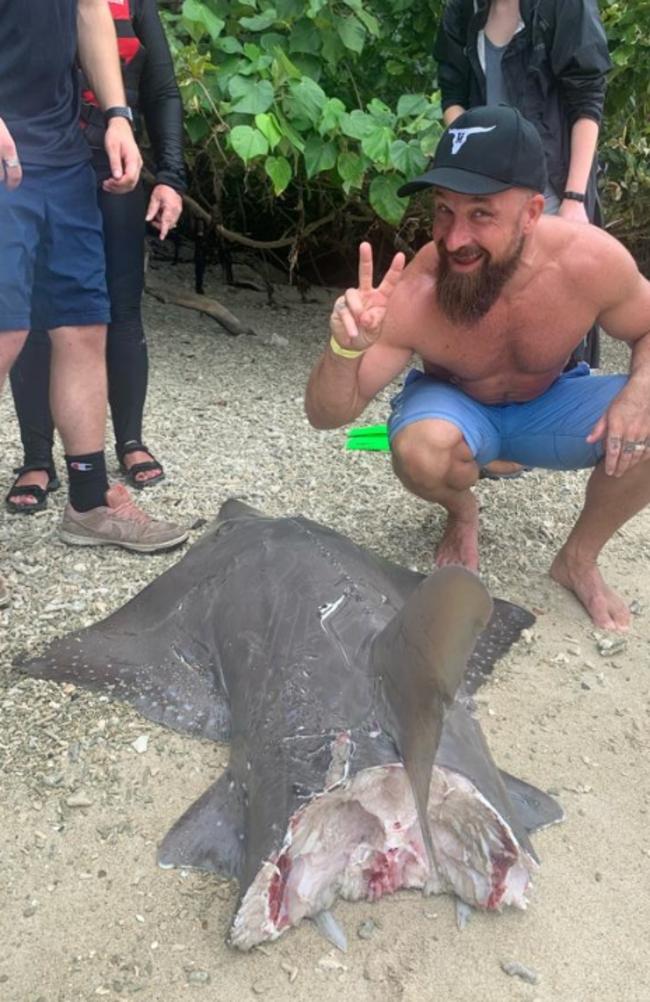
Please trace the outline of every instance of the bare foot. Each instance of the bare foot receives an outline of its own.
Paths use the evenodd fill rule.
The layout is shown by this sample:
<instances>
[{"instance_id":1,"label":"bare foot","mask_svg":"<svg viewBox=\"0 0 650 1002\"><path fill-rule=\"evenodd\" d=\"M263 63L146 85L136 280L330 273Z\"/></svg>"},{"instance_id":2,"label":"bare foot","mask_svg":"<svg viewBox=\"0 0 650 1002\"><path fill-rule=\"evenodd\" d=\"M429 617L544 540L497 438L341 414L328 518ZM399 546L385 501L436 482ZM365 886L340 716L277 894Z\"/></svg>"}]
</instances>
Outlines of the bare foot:
<instances>
[{"instance_id":1,"label":"bare foot","mask_svg":"<svg viewBox=\"0 0 650 1002\"><path fill-rule=\"evenodd\" d=\"M123 460L125 467L129 470L136 464L152 462L156 462L153 456L146 451L137 450L139 451L130 452L124 455ZM152 479L160 479L161 469L151 469L149 470L140 471L135 474L135 481L143 483Z\"/></svg>"},{"instance_id":2,"label":"bare foot","mask_svg":"<svg viewBox=\"0 0 650 1002\"><path fill-rule=\"evenodd\" d=\"M39 486L46 491L50 478L48 470L31 470L18 477L16 483L12 486L17 487L27 485L35 485ZM19 505L32 506L38 502L38 499L32 495L26 494L18 494L14 495L10 492L8 498L12 504Z\"/></svg>"},{"instance_id":3,"label":"bare foot","mask_svg":"<svg viewBox=\"0 0 650 1002\"><path fill-rule=\"evenodd\" d=\"M472 495L471 502L467 504L467 509L458 515L449 514L443 536L436 552L436 565L443 566L452 564L463 566L470 570L477 571L479 566L478 529L478 506Z\"/></svg>"},{"instance_id":4,"label":"bare foot","mask_svg":"<svg viewBox=\"0 0 650 1002\"><path fill-rule=\"evenodd\" d=\"M484 476L497 478L503 478L512 477L526 469L523 465L513 461L494 460L482 466L482 470L485 471Z\"/></svg>"},{"instance_id":5,"label":"bare foot","mask_svg":"<svg viewBox=\"0 0 650 1002\"><path fill-rule=\"evenodd\" d=\"M631 617L630 611L624 600L606 584L596 564L571 562L564 552L560 551L550 569L550 576L557 582L573 592L588 612L596 626L605 629L623 632L629 628Z\"/></svg>"}]
</instances>

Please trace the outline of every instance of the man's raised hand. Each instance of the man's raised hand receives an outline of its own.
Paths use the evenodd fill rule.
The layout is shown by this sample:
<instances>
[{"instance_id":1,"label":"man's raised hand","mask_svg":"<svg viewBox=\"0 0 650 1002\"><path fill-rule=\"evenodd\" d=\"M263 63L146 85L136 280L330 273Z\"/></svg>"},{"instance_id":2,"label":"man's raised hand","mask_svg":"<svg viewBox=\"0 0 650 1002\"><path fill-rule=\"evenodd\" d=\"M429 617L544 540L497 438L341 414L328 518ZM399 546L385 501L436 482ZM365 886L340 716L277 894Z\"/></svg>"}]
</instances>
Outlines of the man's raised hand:
<instances>
[{"instance_id":1,"label":"man's raised hand","mask_svg":"<svg viewBox=\"0 0 650 1002\"><path fill-rule=\"evenodd\" d=\"M379 338L388 303L402 275L405 265L405 255L400 252L395 255L389 269L377 288L373 288L373 258L371 244L362 242L359 249L359 286L348 290L336 300L330 319L330 332L341 348L356 351L362 351L374 344Z\"/></svg>"}]
</instances>

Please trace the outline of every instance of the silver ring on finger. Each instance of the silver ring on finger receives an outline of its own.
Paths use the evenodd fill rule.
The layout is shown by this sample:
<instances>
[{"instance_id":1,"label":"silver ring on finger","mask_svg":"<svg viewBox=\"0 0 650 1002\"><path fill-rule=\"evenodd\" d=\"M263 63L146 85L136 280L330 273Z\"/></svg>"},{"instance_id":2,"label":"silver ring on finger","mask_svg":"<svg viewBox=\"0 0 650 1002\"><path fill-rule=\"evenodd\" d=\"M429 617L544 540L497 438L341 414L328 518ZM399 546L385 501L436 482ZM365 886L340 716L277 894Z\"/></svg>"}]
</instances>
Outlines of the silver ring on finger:
<instances>
[{"instance_id":1,"label":"silver ring on finger","mask_svg":"<svg viewBox=\"0 0 650 1002\"><path fill-rule=\"evenodd\" d=\"M15 168L20 167L20 159L17 157L13 157L9 158L3 158L3 163L6 168Z\"/></svg>"},{"instance_id":2,"label":"silver ring on finger","mask_svg":"<svg viewBox=\"0 0 650 1002\"><path fill-rule=\"evenodd\" d=\"M339 312L340 312L346 309L347 305L344 298L340 297L341 298L337 299L334 305L334 309Z\"/></svg>"}]
</instances>

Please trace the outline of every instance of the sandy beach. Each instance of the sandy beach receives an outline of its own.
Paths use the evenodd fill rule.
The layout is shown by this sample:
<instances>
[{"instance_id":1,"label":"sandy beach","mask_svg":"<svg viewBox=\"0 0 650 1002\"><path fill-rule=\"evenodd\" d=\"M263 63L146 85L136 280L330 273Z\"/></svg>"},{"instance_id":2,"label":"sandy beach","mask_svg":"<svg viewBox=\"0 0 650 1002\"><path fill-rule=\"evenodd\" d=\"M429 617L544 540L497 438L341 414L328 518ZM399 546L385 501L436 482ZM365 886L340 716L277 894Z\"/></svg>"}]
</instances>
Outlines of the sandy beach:
<instances>
[{"instance_id":1,"label":"sandy beach","mask_svg":"<svg viewBox=\"0 0 650 1002\"><path fill-rule=\"evenodd\" d=\"M22 677L10 666L15 655L108 615L179 558L178 552L145 558L109 549L66 548L56 537L66 492L52 494L47 512L26 518L0 513L0 567L11 588L12 604L0 613L0 863L0 998L7 1002L89 1002L98 998L159 1002L264 1000L385 1002L649 1002L650 990L650 510L638 516L614 537L602 557L604 576L633 604L633 626L625 638L598 633L576 601L548 577L547 568L581 506L587 474L535 471L514 482L480 482L482 577L492 594L526 606L538 616L533 630L499 663L491 681L478 693L478 717L498 765L556 795L566 811L566 821L534 836L541 863L526 911L473 915L464 931L457 928L453 900L404 891L376 903L336 903L335 914L348 935L348 953L334 951L309 922L246 956L223 943L237 898L236 885L206 874L156 867L155 848L176 817L214 780L227 760L228 748L175 735L103 697ZM301 513L338 529L373 551L421 571L429 572L442 526L441 512L406 494L392 474L387 454L345 452L345 431L315 432L304 418L302 402L306 377L325 340L328 308L336 290L311 289L304 303L294 289L279 286L273 308L260 290L226 289L214 275L207 288L258 334L229 338L211 319L144 297L152 367L144 437L165 465L169 479L140 498L147 511L192 525L192 540L228 497L239 496L270 514ZM0 401L0 480L3 496L22 457L8 390ZM605 343L605 367L612 372L627 368L627 348ZM191 287L191 266L163 266L158 279ZM392 390L386 390L362 418L364 424L384 420ZM513 961L530 970L530 981L502 970Z\"/></svg>"}]
</instances>

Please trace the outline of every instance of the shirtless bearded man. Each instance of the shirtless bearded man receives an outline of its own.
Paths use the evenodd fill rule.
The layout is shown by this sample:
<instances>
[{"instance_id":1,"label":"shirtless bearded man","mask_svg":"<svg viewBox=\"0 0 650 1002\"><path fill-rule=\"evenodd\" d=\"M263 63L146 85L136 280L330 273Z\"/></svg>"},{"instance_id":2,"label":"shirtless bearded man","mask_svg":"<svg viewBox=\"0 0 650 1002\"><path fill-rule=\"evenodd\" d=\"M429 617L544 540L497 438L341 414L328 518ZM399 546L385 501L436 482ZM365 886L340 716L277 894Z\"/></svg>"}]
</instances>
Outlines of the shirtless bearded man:
<instances>
[{"instance_id":1,"label":"shirtless bearded man","mask_svg":"<svg viewBox=\"0 0 650 1002\"><path fill-rule=\"evenodd\" d=\"M306 397L307 417L316 428L335 428L357 419L371 399L403 370L415 352L422 359L424 372L410 371L402 392L393 400L389 429L395 472L408 490L447 509L447 526L436 555L438 564L457 563L478 569L478 505L470 488L477 482L479 467L497 458L550 469L593 468L581 514L550 570L554 579L575 593L599 627L625 630L631 617L625 602L604 581L596 564L599 553L615 531L650 502L650 287L623 246L602 230L543 215L546 176L541 142L534 128L514 109L500 106L475 108L458 118L442 137L431 170L402 189L403 194L432 187L435 212L433 238L405 269L403 254L397 254L379 287L373 288L371 247L361 244L358 286L336 301L330 322L330 341L310 376ZM595 322L631 347L630 375L592 375L585 363L566 373L562 371L572 351Z\"/></svg>"}]
</instances>

